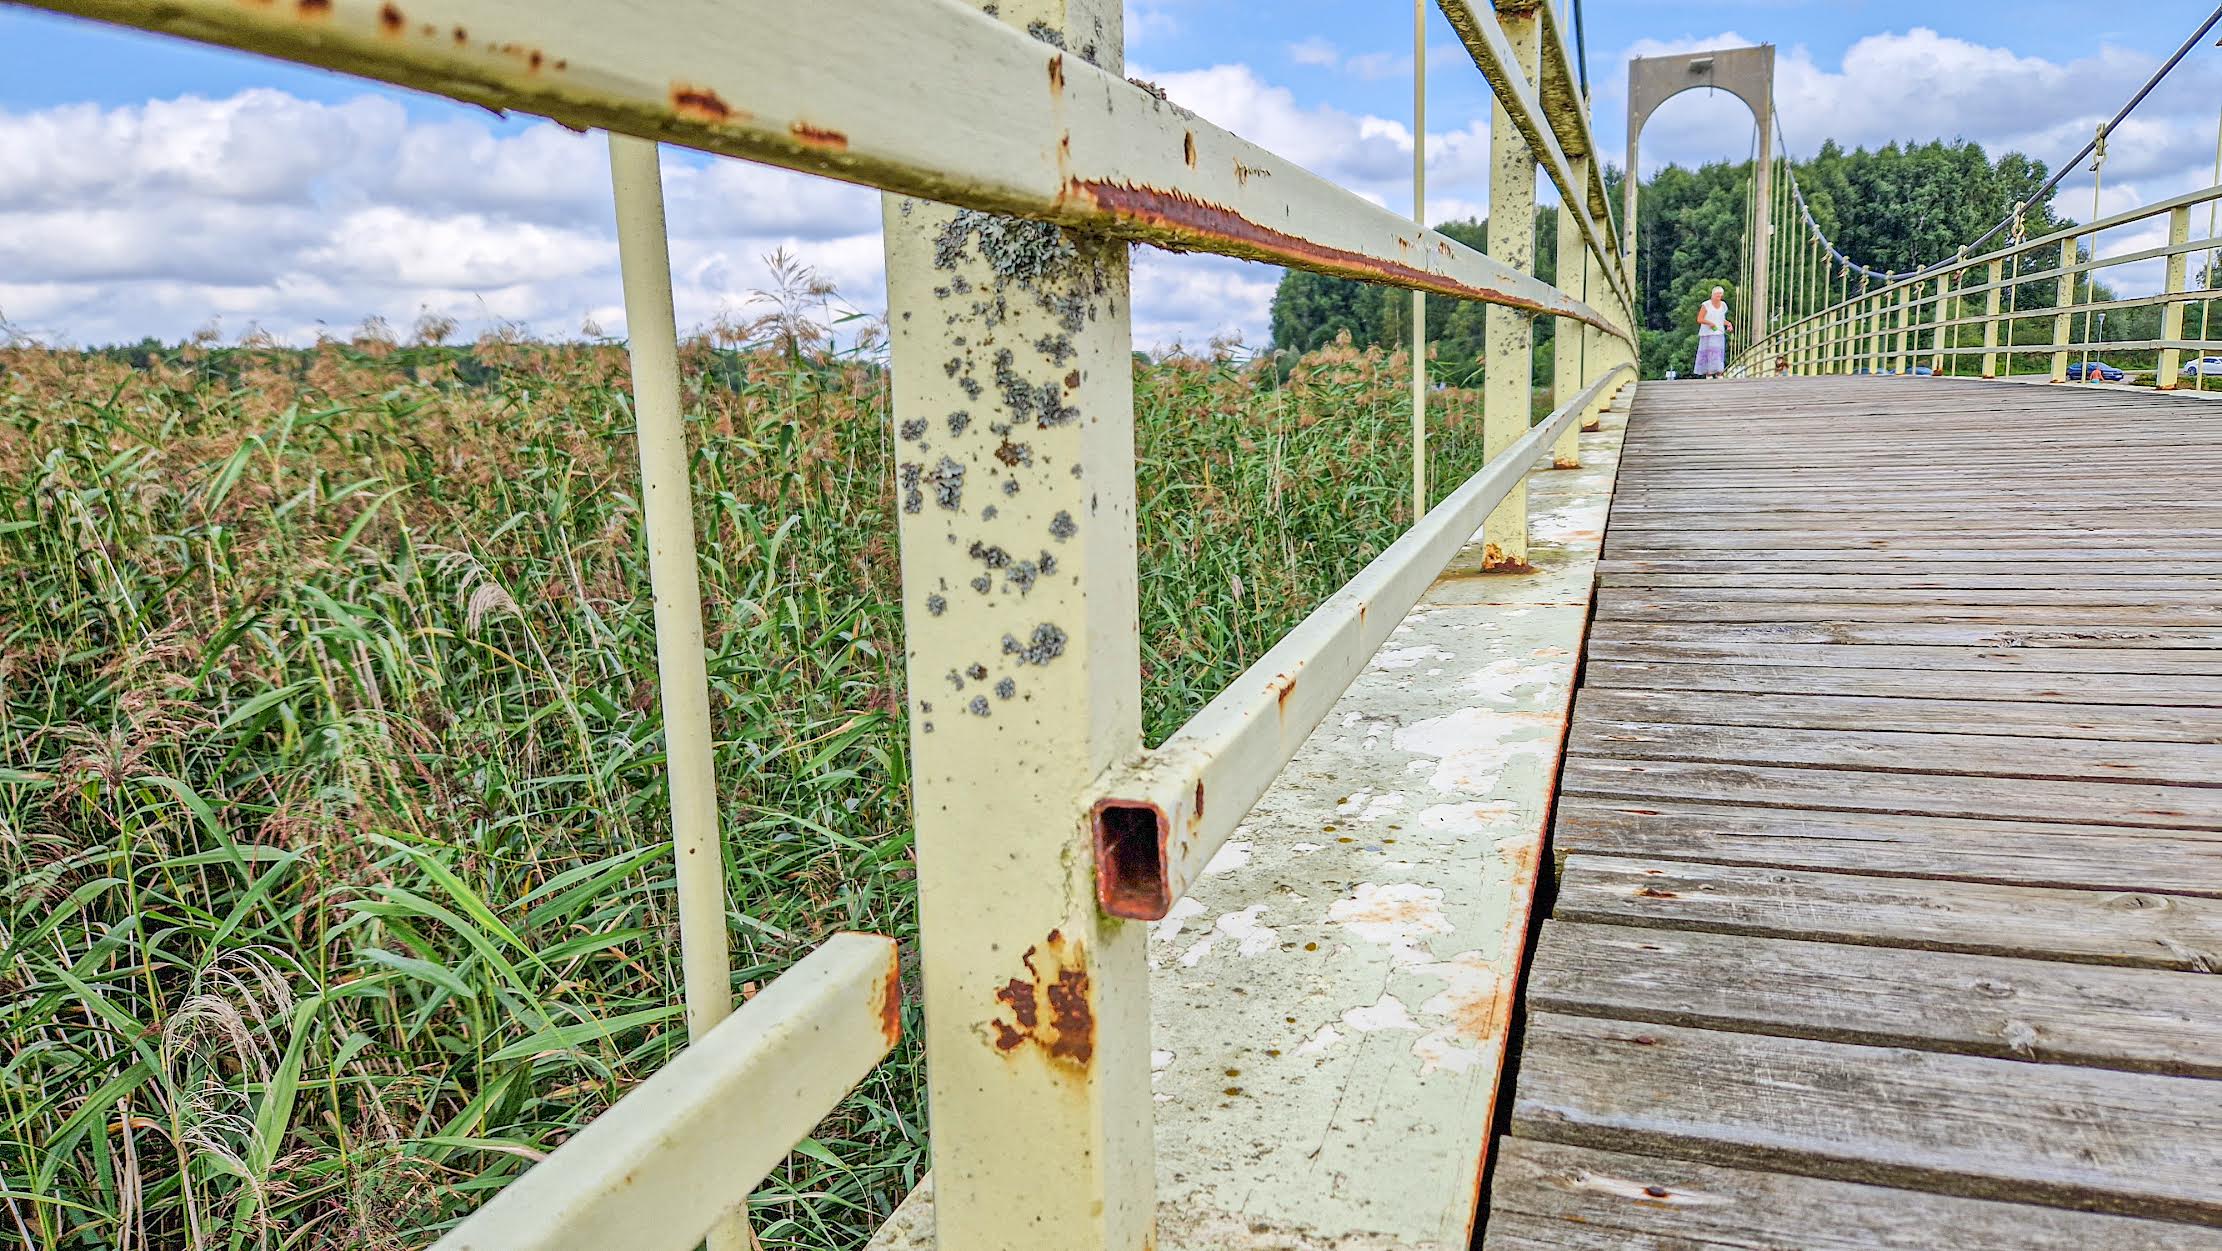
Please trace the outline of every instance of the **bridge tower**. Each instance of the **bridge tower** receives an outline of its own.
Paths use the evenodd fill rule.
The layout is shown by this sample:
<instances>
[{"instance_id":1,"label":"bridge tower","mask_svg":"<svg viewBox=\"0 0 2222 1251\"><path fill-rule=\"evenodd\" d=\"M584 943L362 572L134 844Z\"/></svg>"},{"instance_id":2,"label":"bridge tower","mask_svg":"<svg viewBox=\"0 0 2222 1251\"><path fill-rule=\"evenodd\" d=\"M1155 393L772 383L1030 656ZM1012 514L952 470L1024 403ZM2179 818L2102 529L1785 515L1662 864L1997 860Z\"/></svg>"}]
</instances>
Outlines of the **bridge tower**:
<instances>
[{"instance_id":1,"label":"bridge tower","mask_svg":"<svg viewBox=\"0 0 2222 1251\"><path fill-rule=\"evenodd\" d=\"M1771 45L1631 59L1629 71L1626 173L1624 185L1623 244L1630 288L1634 290L1635 274L1639 139L1643 126L1660 105L1683 92L1700 88L1718 88L1739 97L1752 110L1757 128L1756 189L1752 290L1741 294L1750 341L1757 342L1767 336L1768 276L1770 252L1771 188L1775 51Z\"/></svg>"}]
</instances>

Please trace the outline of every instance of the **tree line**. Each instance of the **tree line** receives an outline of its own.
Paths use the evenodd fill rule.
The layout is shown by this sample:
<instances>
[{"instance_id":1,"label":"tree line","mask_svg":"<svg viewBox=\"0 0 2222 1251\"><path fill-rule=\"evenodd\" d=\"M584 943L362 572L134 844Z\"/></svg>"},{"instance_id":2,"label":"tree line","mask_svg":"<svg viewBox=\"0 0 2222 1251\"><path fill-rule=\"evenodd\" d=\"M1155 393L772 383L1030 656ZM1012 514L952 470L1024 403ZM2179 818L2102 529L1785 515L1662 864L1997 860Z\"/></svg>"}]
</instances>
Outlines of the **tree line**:
<instances>
[{"instance_id":1,"label":"tree line","mask_svg":"<svg viewBox=\"0 0 2222 1251\"><path fill-rule=\"evenodd\" d=\"M1810 159L1792 162L1796 179L1823 233L1845 253L1877 271L1904 272L1945 259L2032 197L2050 174L2044 163L2014 151L1992 159L1980 145L1963 139L1846 150L1831 140ZM1639 199L1637 282L1644 376L1688 372L1695 357L1695 312L1715 284L1725 288L1740 320L1748 314L1739 282L1754 164L1746 161L1664 167L1644 183ZM1402 290L1292 270L1280 282L1271 312L1274 347L1308 352L1348 332L1355 343L1395 348L1409 342L1409 294ZM1455 385L1473 382L1484 366L1483 305L1430 294L1427 301L1428 338L1435 353L1434 375ZM2108 341L2157 338L2160 308L2152 306L2112 312L2102 332ZM1536 211L1537 275L1555 285L1556 207ZM2073 224L2047 201L2024 210L2025 233L2034 238ZM1435 228L1460 242L1486 251L1486 219L1446 222ZM2057 288L2050 280L2022 284L2014 295L2019 309L2050 308ZM1549 385L1552 318L1538 322L1535 378ZM2050 343L2050 320L2019 323L2012 343ZM2021 272L2034 273L2058 267L2057 253L2042 248L2020 258ZM1860 291L1857 275L1831 278L1826 303ZM1621 201L1621 172L1607 169L1608 198L1617 211ZM1961 327L1960 342L1981 343L1980 327ZM1798 311L1809 311L1821 294L1809 286ZM2115 298L2105 281L2090 286L2098 300ZM1788 183L1777 174L1776 196L1788 199ZM1987 251L2005 243L2002 235L1984 245Z\"/></svg>"}]
</instances>

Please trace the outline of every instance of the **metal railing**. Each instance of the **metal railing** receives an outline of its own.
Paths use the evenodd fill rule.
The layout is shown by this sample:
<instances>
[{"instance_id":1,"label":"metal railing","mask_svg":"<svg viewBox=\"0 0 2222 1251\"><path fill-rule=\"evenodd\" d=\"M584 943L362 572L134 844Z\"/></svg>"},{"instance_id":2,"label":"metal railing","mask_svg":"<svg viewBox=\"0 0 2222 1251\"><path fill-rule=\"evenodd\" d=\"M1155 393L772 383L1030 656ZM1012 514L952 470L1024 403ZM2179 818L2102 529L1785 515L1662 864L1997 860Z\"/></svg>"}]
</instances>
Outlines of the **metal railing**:
<instances>
[{"instance_id":1,"label":"metal railing","mask_svg":"<svg viewBox=\"0 0 2222 1251\"><path fill-rule=\"evenodd\" d=\"M805 16L770 0L671 0L654 7L502 0L32 0L47 8L317 65L610 133L673 803L690 1048L442 1241L443 1248L747 1246L746 1193L894 1042L900 1004L891 943L862 935L835 938L733 1014L695 553L656 141L842 179L884 191L924 1000L940 1245L951 1249L1148 1247L1154 1210L1145 928L1126 919L1161 915L1449 558L1482 527L1489 565L1519 570L1528 556L1523 477L1545 452L1571 468L1578 426L1634 377L1633 303L1578 80L1555 14L1540 0L1438 4L1495 94L1488 254L1421 227L1217 127L1124 73L1118 0L815 0ZM1158 751L1141 750L1128 242L1259 260L1487 304L1484 448L1493 458ZM1557 412L1531 429L1533 321L1557 317ZM1537 170L1559 193L1559 289L1532 275Z\"/></svg>"},{"instance_id":2,"label":"metal railing","mask_svg":"<svg viewBox=\"0 0 2222 1251\"><path fill-rule=\"evenodd\" d=\"M2032 238L2019 238L1983 255L1958 257L1844 299L1774 328L1767 337L1745 347L1730 372L1741 375L1928 374L2070 381L2072 363L2082 356L2083 373L2094 372L2101 353L2155 353L2154 386L2165 391L2180 386L2187 356L2195 362L2222 348L2222 316L2211 315L2209 301L2222 300L2222 288L2192 286L2191 258L2205 254L2210 284L2221 237L2192 238L2193 208L2222 202L2222 186L2215 186ZM2100 299L2097 276L2112 268L2156 261L2164 265L2162 288L2157 294ZM2100 336L2106 314L2158 306L2161 312L2157 336L2109 340ZM2167 244L2105 253L2099 240L2105 233L2163 217L2167 220ZM2025 373L2015 370L2015 357L2041 357L2042 368ZM2023 300L2023 291L2040 284L2050 288L2050 299ZM2202 390L2208 374L2197 366L2189 372ZM1974 368L1960 369L1965 358L1980 358ZM1981 343L1965 342L1977 326ZM2185 315L2196 304L2200 317Z\"/></svg>"}]
</instances>

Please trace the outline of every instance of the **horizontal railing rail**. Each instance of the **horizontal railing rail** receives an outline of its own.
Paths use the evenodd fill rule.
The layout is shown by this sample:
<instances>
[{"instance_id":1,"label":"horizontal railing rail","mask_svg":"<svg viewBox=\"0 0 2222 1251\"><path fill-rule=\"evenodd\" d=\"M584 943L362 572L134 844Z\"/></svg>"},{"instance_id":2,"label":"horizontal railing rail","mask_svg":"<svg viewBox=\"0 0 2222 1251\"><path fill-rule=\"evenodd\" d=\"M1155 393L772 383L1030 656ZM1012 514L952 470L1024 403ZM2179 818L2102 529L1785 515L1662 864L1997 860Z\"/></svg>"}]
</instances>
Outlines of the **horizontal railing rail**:
<instances>
[{"instance_id":1,"label":"horizontal railing rail","mask_svg":"<svg viewBox=\"0 0 2222 1251\"><path fill-rule=\"evenodd\" d=\"M817 0L804 11L772 0L667 0L654 6L500 0L26 0L35 6L287 59L610 134L670 781L690 1048L449 1236L450 1250L747 1244L743 1193L892 1045L899 1004L885 940L835 939L732 1016L722 861L668 253L655 141L838 179L884 191L890 351L923 991L940 1246L965 1251L1045 1247L1142 1251L1154 1236L1148 974L1136 915L1156 915L1194 876L1205 837L1221 840L1429 581L1472 539L1491 571L1527 568L1525 476L1538 462L1577 465L1576 426L1635 376L1635 305L1582 94L1554 13L1543 0L1441 0L1440 7L1493 90L1489 247L1471 249L1229 133L1123 73L1123 9L1117 0ZM1289 676L1276 690L1253 669L1157 754L1140 750L1129 242L1250 259L1487 304L1483 445L1490 463L1431 510L1424 484L1425 338L1414 354L1414 528L1268 654ZM1533 214L1539 168L1559 192L1557 286L1535 277ZM1534 320L1555 318L1555 413L1532 424ZM1126 860L1120 812L1150 812L1149 855ZM1093 807L1112 813L1099 864ZM1182 845L1158 831L1194 819Z\"/></svg>"},{"instance_id":2,"label":"horizontal railing rail","mask_svg":"<svg viewBox=\"0 0 2222 1251\"><path fill-rule=\"evenodd\" d=\"M434 1245L434 1251L680 1251L696 1245L900 1041L902 1000L895 942L877 935L839 934L763 987L756 996L586 1126Z\"/></svg>"},{"instance_id":3,"label":"horizontal railing rail","mask_svg":"<svg viewBox=\"0 0 2222 1251\"><path fill-rule=\"evenodd\" d=\"M1319 606L1178 731L1105 779L1090 807L1098 868L1097 891L1103 910L1123 918L1158 919L1200 878L1202 871L1308 737L1488 514L1519 486L1536 461L1633 366L1620 363L1556 410L1466 482Z\"/></svg>"}]
</instances>

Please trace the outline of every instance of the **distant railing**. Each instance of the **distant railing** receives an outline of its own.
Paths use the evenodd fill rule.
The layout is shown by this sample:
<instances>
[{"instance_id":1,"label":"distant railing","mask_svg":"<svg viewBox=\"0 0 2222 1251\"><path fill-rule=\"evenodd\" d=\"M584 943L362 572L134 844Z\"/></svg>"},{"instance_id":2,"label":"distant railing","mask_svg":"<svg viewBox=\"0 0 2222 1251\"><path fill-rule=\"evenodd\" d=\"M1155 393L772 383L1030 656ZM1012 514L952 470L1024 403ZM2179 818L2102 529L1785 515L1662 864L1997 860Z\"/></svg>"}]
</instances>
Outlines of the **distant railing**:
<instances>
[{"instance_id":1,"label":"distant railing","mask_svg":"<svg viewBox=\"0 0 2222 1251\"><path fill-rule=\"evenodd\" d=\"M2155 388L2222 383L2222 364L2209 364L2210 354L2222 349L2222 316L2208 316L2207 301L2222 300L2222 288L2191 286L2191 258L2222 249L2222 238L2192 238L2193 208L2222 201L2221 185L2003 246L1978 256L1962 255L1782 324L1741 352L1731 371L1742 376L1852 374L1958 374L1962 358L1980 357L1978 376L1986 379L2015 377L2014 356L2041 355L2046 369L2020 376L2062 382L2096 371L2102 353L2155 352ZM2152 261L2164 262L2162 291L2144 296L2097 300L2095 275L2117 267ZM2108 340L2097 334L2106 314L2156 306L2162 309L2158 337ZM2102 255L2102 234L2162 216L2169 222L2167 244ZM2050 322L2043 342L2023 342L2016 327ZM2018 297L2033 284L2050 284L2052 297L2040 305ZM1982 328L1981 344L1964 343L1963 326ZM2195 303L2202 315L2195 322L2185 315Z\"/></svg>"},{"instance_id":2,"label":"distant railing","mask_svg":"<svg viewBox=\"0 0 2222 1251\"><path fill-rule=\"evenodd\" d=\"M655 6L499 0L31 0L40 6L348 72L611 134L674 817L690 1049L442 1241L447 1249L744 1247L746 1192L894 1041L900 1005L887 941L840 937L775 981L733 1017L685 438L655 140L841 179L889 192L885 211L924 998L941 1247L1143 1249L1154 1219L1145 931L1123 918L1161 915L1450 556L1481 526L1491 567L1526 566L1525 474L1546 452L1571 467L1578 425L1634 376L1633 306L1584 101L1556 16L1542 0L1439 3L1494 93L1489 253L1426 229L1219 128L1123 73L1123 11L1117 0L813 0L668 0ZM1140 750L1128 241L1252 259L1488 304L1484 442L1491 460L1156 753ZM1530 430L1534 317L1557 317L1556 413ZM1534 277L1533 209L1538 168L1560 198L1556 288Z\"/></svg>"}]
</instances>

